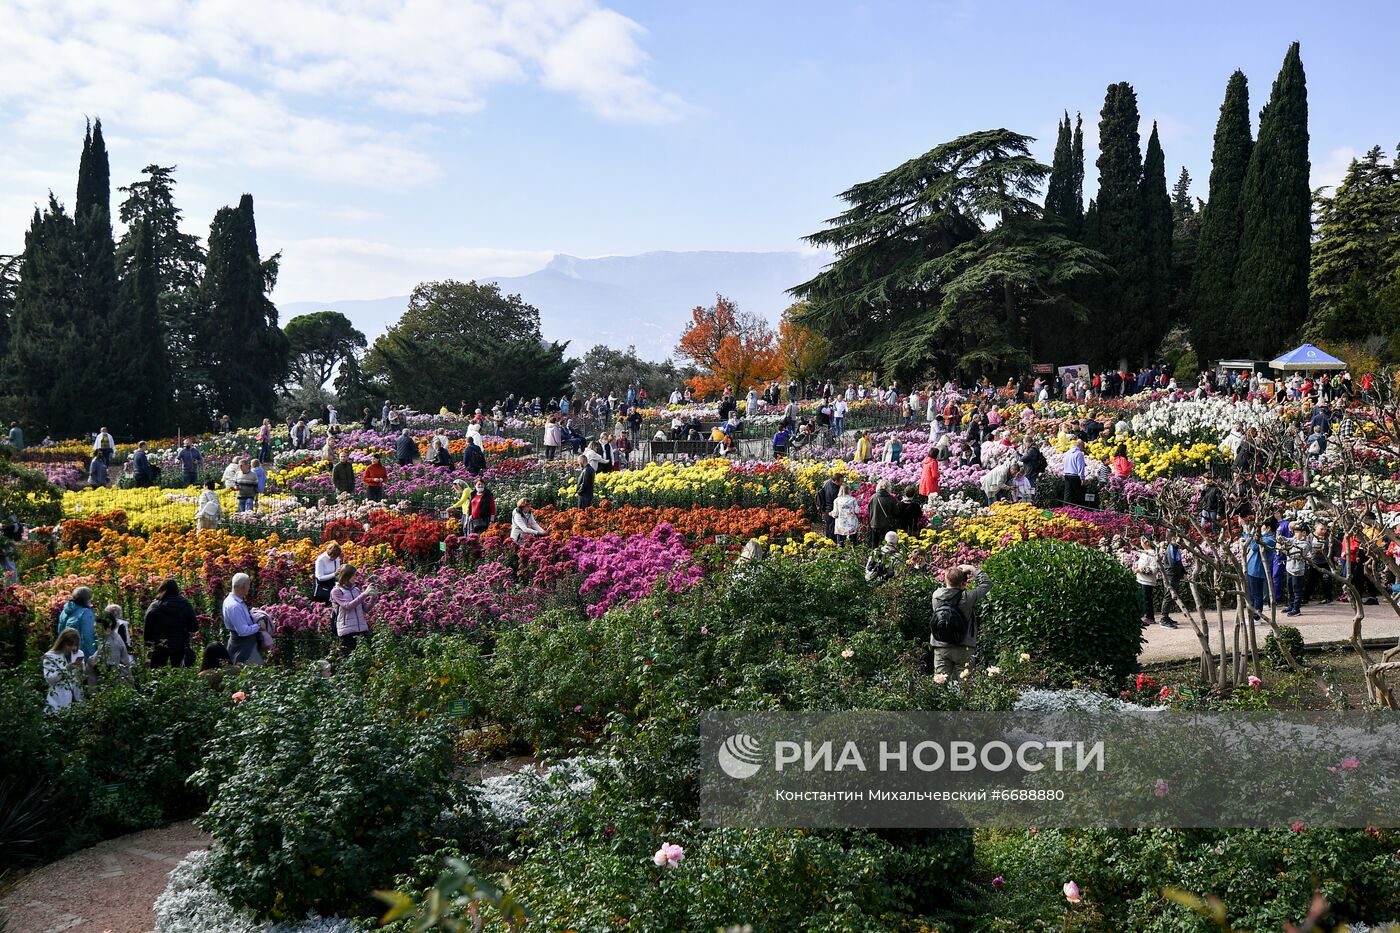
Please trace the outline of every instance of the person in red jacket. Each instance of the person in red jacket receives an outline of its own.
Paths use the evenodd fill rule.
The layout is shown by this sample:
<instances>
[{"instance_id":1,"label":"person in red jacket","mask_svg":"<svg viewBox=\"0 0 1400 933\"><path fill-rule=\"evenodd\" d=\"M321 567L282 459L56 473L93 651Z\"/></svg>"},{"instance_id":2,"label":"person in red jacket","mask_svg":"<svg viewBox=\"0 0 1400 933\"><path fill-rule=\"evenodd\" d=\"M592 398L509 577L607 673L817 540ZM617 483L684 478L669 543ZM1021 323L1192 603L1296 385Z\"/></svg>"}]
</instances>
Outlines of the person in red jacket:
<instances>
[{"instance_id":1,"label":"person in red jacket","mask_svg":"<svg viewBox=\"0 0 1400 933\"><path fill-rule=\"evenodd\" d=\"M366 468L361 477L367 492L370 501L382 501L384 493L384 486L387 480L387 470L380 460L376 459Z\"/></svg>"},{"instance_id":2,"label":"person in red jacket","mask_svg":"<svg viewBox=\"0 0 1400 933\"><path fill-rule=\"evenodd\" d=\"M937 448L930 448L923 462L921 476L918 490L920 495L926 497L939 494L940 489L939 481L940 469L937 457Z\"/></svg>"}]
</instances>

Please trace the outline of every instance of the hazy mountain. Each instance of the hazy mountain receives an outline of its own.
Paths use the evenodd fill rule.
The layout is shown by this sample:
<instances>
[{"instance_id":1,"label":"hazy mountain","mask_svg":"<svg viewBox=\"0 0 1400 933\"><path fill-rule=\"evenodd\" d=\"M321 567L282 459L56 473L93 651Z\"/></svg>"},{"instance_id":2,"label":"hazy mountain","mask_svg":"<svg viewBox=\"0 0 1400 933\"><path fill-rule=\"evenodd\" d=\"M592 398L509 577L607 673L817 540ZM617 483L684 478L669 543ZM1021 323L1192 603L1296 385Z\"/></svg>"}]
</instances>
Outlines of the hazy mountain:
<instances>
[{"instance_id":1,"label":"hazy mountain","mask_svg":"<svg viewBox=\"0 0 1400 933\"><path fill-rule=\"evenodd\" d=\"M808 279L829 261L829 257L788 252L652 252L639 255L585 259L559 254L541 270L524 276L492 278L506 293L516 293L540 310L545 338L569 341L571 354L580 355L597 342L620 348L632 344L644 358L662 359L671 353L694 305L711 305L717 292L736 301L740 309L763 314L775 322L791 301L785 290ZM408 296L386 298L279 303L282 321L314 310L340 310L373 340L400 317Z\"/></svg>"}]
</instances>

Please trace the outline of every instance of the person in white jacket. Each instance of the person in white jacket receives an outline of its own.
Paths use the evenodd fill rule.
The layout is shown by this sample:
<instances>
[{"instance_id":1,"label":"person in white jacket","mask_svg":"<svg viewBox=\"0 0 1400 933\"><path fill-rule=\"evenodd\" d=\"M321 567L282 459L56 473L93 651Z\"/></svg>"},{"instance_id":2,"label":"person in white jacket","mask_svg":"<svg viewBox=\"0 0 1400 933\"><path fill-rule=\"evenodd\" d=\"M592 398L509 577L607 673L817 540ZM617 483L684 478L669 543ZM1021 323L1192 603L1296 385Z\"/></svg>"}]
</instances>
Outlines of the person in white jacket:
<instances>
[{"instance_id":1,"label":"person in white jacket","mask_svg":"<svg viewBox=\"0 0 1400 933\"><path fill-rule=\"evenodd\" d=\"M42 658L42 668L48 687L47 701L51 711L61 710L83 699L82 684L85 678L86 658L80 647L80 637L77 629L67 628L58 634L50 649Z\"/></svg>"},{"instance_id":2,"label":"person in white jacket","mask_svg":"<svg viewBox=\"0 0 1400 933\"><path fill-rule=\"evenodd\" d=\"M196 528L200 532L217 529L221 516L221 505L215 481L211 480L206 483L206 488L200 494L197 504L195 515Z\"/></svg>"},{"instance_id":3,"label":"person in white jacket","mask_svg":"<svg viewBox=\"0 0 1400 933\"><path fill-rule=\"evenodd\" d=\"M539 524L534 514L532 505L528 499L521 497L512 513L510 537L514 541L518 542L524 538L530 538L544 535L547 530Z\"/></svg>"},{"instance_id":4,"label":"person in white jacket","mask_svg":"<svg viewBox=\"0 0 1400 933\"><path fill-rule=\"evenodd\" d=\"M1144 604L1143 626L1155 624L1155 590L1159 577L1160 567L1156 549L1148 537L1144 535L1140 540L1140 549L1136 556L1133 568L1136 580L1142 589Z\"/></svg>"}]
</instances>

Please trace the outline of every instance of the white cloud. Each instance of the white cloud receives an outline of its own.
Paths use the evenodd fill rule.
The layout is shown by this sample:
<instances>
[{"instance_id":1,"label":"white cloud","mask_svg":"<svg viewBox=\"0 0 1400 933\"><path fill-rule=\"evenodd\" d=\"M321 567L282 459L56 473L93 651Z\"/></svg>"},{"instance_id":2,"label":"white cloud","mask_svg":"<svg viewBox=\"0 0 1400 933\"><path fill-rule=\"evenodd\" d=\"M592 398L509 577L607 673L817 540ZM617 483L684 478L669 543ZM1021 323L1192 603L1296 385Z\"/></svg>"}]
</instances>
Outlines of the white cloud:
<instances>
[{"instance_id":1,"label":"white cloud","mask_svg":"<svg viewBox=\"0 0 1400 933\"><path fill-rule=\"evenodd\" d=\"M507 250L484 248L411 248L369 240L349 238L315 238L279 243L283 256L282 271L274 297L277 302L326 301L407 294L418 282L448 278L463 279L521 275L540 270L555 254L549 251Z\"/></svg>"},{"instance_id":2,"label":"white cloud","mask_svg":"<svg viewBox=\"0 0 1400 933\"><path fill-rule=\"evenodd\" d=\"M1361 153L1349 146L1334 148L1322 161L1313 158L1310 173L1310 185L1313 189L1324 188L1328 189L1325 193L1330 194L1343 179L1352 161L1360 157Z\"/></svg>"},{"instance_id":3,"label":"white cloud","mask_svg":"<svg viewBox=\"0 0 1400 933\"><path fill-rule=\"evenodd\" d=\"M386 133L384 114L436 117L479 111L492 87L532 82L575 97L590 111L607 120L657 122L674 119L683 109L680 99L655 87L647 74L648 57L638 43L644 31L637 23L590 0L142 0L136 2L77 0L8 0L0 36L0 114L8 117L13 135L32 140L70 140L76 116L101 115L112 131L141 139L143 149L186 162L198 159L227 165L296 170L311 177L392 188L434 179L438 170L422 146L431 126Z\"/></svg>"}]
</instances>

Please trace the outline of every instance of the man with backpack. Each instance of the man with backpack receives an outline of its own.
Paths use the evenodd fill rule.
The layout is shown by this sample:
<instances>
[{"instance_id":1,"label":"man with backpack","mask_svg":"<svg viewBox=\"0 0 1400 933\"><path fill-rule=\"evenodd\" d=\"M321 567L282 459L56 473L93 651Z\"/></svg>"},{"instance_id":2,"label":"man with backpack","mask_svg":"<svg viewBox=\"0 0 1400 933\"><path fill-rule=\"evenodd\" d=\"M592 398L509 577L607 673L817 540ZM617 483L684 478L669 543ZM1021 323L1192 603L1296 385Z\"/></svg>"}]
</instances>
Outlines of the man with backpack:
<instances>
[{"instance_id":1,"label":"man with backpack","mask_svg":"<svg viewBox=\"0 0 1400 933\"><path fill-rule=\"evenodd\" d=\"M950 568L944 572L945 586L937 590L932 596L932 621L930 643L934 649L934 674L956 677L964 667L969 667L974 663L977 640L977 607L991 589L992 582L985 573L967 564ZM972 589L967 588L969 580L974 584Z\"/></svg>"}]
</instances>

